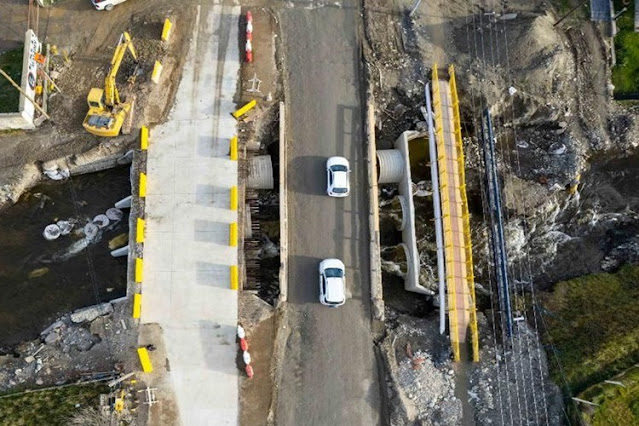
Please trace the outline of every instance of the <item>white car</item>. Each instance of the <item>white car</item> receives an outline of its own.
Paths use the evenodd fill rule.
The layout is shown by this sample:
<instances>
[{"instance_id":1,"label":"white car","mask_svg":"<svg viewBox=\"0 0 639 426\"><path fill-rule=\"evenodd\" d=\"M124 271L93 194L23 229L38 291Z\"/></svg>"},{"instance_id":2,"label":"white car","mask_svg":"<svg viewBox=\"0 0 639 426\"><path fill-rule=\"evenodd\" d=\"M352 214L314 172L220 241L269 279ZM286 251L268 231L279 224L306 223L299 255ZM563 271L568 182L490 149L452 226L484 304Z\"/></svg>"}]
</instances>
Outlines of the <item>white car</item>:
<instances>
[{"instance_id":1,"label":"white car","mask_svg":"<svg viewBox=\"0 0 639 426\"><path fill-rule=\"evenodd\" d=\"M319 266L319 282L320 292L319 299L321 304L331 307L337 307L343 305L346 297L345 292L345 267L342 261L335 259L324 259Z\"/></svg>"},{"instance_id":2,"label":"white car","mask_svg":"<svg viewBox=\"0 0 639 426\"><path fill-rule=\"evenodd\" d=\"M326 164L327 176L327 195L334 197L346 197L349 193L350 189L349 176L350 172L349 163L346 158L334 156L328 159Z\"/></svg>"},{"instance_id":3,"label":"white car","mask_svg":"<svg viewBox=\"0 0 639 426\"><path fill-rule=\"evenodd\" d=\"M92 3L94 7L98 10L104 10L108 11L112 10L114 6L124 2L128 0L91 0Z\"/></svg>"}]
</instances>

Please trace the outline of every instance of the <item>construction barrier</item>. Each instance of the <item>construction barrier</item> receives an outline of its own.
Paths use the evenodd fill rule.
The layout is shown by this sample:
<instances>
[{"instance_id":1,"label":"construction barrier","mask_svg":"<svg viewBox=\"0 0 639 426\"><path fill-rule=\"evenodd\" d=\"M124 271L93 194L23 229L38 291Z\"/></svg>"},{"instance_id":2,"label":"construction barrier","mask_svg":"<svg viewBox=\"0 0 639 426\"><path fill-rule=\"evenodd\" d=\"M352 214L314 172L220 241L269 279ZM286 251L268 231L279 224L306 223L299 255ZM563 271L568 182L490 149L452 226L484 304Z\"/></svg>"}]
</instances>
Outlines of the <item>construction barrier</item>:
<instances>
[{"instance_id":1,"label":"construction barrier","mask_svg":"<svg viewBox=\"0 0 639 426\"><path fill-rule=\"evenodd\" d=\"M161 38L163 42L168 42L171 34L173 25L171 21L167 18L166 18L164 22Z\"/></svg>"},{"instance_id":2,"label":"construction barrier","mask_svg":"<svg viewBox=\"0 0 639 426\"><path fill-rule=\"evenodd\" d=\"M135 269L135 282L138 283L142 283L143 275L143 259L139 258L136 258Z\"/></svg>"},{"instance_id":3,"label":"construction barrier","mask_svg":"<svg viewBox=\"0 0 639 426\"><path fill-rule=\"evenodd\" d=\"M252 19L252 15L249 10L246 15L247 22L246 31L246 37L245 54L247 63L252 63L253 59L252 45L251 40L252 42L252 34L253 30Z\"/></svg>"},{"instance_id":4,"label":"construction barrier","mask_svg":"<svg viewBox=\"0 0 639 426\"><path fill-rule=\"evenodd\" d=\"M247 40L252 40L253 25L252 18L252 13L249 11L247 11L246 16L246 22L247 20L246 29L246 36Z\"/></svg>"},{"instance_id":5,"label":"construction barrier","mask_svg":"<svg viewBox=\"0 0 639 426\"><path fill-rule=\"evenodd\" d=\"M145 238L144 236L145 232L145 220L140 218L137 219L136 234L136 242L139 243L143 243Z\"/></svg>"},{"instance_id":6,"label":"construction barrier","mask_svg":"<svg viewBox=\"0 0 639 426\"><path fill-rule=\"evenodd\" d=\"M246 339L245 331L241 325L237 325L237 336L239 339L240 348L242 351L242 357L245 364L245 371L248 378L253 378L254 374L253 369L251 365L251 356L248 350L248 343Z\"/></svg>"},{"instance_id":7,"label":"construction barrier","mask_svg":"<svg viewBox=\"0 0 639 426\"><path fill-rule=\"evenodd\" d=\"M238 267L237 265L233 265L231 266L230 267L230 288L233 290L238 290L239 285L239 280Z\"/></svg>"},{"instance_id":8,"label":"construction barrier","mask_svg":"<svg viewBox=\"0 0 639 426\"><path fill-rule=\"evenodd\" d=\"M147 184L147 175L144 173L140 173L139 180L139 197L141 198L145 198L146 194Z\"/></svg>"},{"instance_id":9,"label":"construction barrier","mask_svg":"<svg viewBox=\"0 0 639 426\"><path fill-rule=\"evenodd\" d=\"M140 293L136 293L135 295L134 293L133 308L133 318L138 319L140 318L141 312L141 299L142 295Z\"/></svg>"},{"instance_id":10,"label":"construction barrier","mask_svg":"<svg viewBox=\"0 0 639 426\"><path fill-rule=\"evenodd\" d=\"M230 224L229 229L229 245L233 247L237 246L238 232L238 227L236 222L234 222Z\"/></svg>"},{"instance_id":11,"label":"construction barrier","mask_svg":"<svg viewBox=\"0 0 639 426\"><path fill-rule=\"evenodd\" d=\"M234 118L238 119L252 109L257 105L257 101L256 100L252 100L234 112L232 114Z\"/></svg>"},{"instance_id":12,"label":"construction barrier","mask_svg":"<svg viewBox=\"0 0 639 426\"><path fill-rule=\"evenodd\" d=\"M144 347L139 347L137 350L142 368L144 373L149 373L153 371L153 369L147 349Z\"/></svg>"},{"instance_id":13,"label":"construction barrier","mask_svg":"<svg viewBox=\"0 0 639 426\"><path fill-rule=\"evenodd\" d=\"M237 210L238 206L238 190L237 186L233 186L230 190L230 210L234 210L233 211Z\"/></svg>"},{"instance_id":14,"label":"construction barrier","mask_svg":"<svg viewBox=\"0 0 639 426\"><path fill-rule=\"evenodd\" d=\"M140 144L141 150L147 150L148 146L149 130L147 126L143 126L141 127L140 136Z\"/></svg>"},{"instance_id":15,"label":"construction barrier","mask_svg":"<svg viewBox=\"0 0 639 426\"><path fill-rule=\"evenodd\" d=\"M155 83L158 84L162 70L163 67L159 61L156 61L153 69L152 74L151 80Z\"/></svg>"},{"instance_id":16,"label":"construction barrier","mask_svg":"<svg viewBox=\"0 0 639 426\"><path fill-rule=\"evenodd\" d=\"M230 159L236 161L238 158L238 140L237 136L233 136L230 141Z\"/></svg>"}]
</instances>

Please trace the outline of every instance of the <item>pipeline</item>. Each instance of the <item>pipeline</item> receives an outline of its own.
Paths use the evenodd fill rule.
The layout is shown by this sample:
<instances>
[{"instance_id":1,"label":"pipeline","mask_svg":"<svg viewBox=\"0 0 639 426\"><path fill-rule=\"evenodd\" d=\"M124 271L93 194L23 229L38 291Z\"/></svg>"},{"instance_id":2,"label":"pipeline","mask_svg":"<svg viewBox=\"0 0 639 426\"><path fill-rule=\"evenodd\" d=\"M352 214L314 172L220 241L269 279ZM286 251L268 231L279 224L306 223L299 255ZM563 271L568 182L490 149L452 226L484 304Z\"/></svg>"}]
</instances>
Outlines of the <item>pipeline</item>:
<instances>
[{"instance_id":1,"label":"pipeline","mask_svg":"<svg viewBox=\"0 0 639 426\"><path fill-rule=\"evenodd\" d=\"M425 86L426 108L426 112L424 115L428 123L429 133L429 151L431 167L431 174L433 193L434 214L436 235L438 275L439 286L440 316L440 334L445 334L446 322L445 269L444 248L443 238L441 208L439 189L439 180L437 160L437 151L434 130L433 115L431 105L430 83Z\"/></svg>"},{"instance_id":2,"label":"pipeline","mask_svg":"<svg viewBox=\"0 0 639 426\"><path fill-rule=\"evenodd\" d=\"M481 129L487 185L487 194L489 202L492 249L500 303L502 319L508 337L512 337L512 307L510 297L508 269L508 261L504 233L500 186L499 185L494 144L495 140L489 110L485 109L481 124Z\"/></svg>"}]
</instances>

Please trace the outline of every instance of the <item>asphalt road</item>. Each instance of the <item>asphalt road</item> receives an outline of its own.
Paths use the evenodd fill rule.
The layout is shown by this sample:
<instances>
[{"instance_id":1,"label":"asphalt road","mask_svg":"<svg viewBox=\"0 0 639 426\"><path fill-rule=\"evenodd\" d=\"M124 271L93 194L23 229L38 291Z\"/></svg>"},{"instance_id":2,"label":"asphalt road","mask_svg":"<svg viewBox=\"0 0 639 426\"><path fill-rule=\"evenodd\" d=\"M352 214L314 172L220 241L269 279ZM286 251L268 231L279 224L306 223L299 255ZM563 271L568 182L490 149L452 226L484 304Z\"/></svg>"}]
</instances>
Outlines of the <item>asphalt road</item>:
<instances>
[{"instance_id":1,"label":"asphalt road","mask_svg":"<svg viewBox=\"0 0 639 426\"><path fill-rule=\"evenodd\" d=\"M288 163L290 244L289 249L289 281L288 326L291 331L287 342L276 415L278 425L375 425L380 423L380 389L370 325L371 318L368 229L368 209L361 94L359 43L358 37L359 11L356 0L338 2L322 8L308 9L299 1L294 7L280 10L286 70L286 93L288 105ZM318 298L318 263L329 256L342 259L347 268L347 293L349 297L344 306L334 309L320 305ZM325 161L334 154L348 158L351 164L351 194L345 199L329 198L326 193Z\"/></svg>"}]
</instances>

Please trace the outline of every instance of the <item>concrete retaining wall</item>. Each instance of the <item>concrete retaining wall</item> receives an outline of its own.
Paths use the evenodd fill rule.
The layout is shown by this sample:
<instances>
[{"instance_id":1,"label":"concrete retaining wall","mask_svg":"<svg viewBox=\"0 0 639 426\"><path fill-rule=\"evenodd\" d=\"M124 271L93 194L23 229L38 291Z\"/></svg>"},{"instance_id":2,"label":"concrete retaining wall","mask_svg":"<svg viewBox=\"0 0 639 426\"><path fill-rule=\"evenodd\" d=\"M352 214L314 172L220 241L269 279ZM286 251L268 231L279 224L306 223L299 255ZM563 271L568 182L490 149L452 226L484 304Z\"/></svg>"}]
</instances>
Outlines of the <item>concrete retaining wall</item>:
<instances>
[{"instance_id":1,"label":"concrete retaining wall","mask_svg":"<svg viewBox=\"0 0 639 426\"><path fill-rule=\"evenodd\" d=\"M375 130L374 103L370 87L367 92L366 115L366 141L367 145L366 158L368 176L369 208L370 258L370 269L371 291L372 311L374 319L384 321L384 309L380 252L379 212L378 197L378 179L377 174Z\"/></svg>"},{"instance_id":2,"label":"concrete retaining wall","mask_svg":"<svg viewBox=\"0 0 639 426\"><path fill-rule=\"evenodd\" d=\"M434 293L419 284L420 258L416 242L415 217L412 189L412 180L411 176L408 141L420 136L420 133L413 131L404 131L395 142L395 148L401 152L404 158L405 172L403 178L398 184L399 194L404 197L405 201L402 205L403 215L402 240L408 250L407 257L407 271L404 286L406 290L424 294L433 295Z\"/></svg>"},{"instance_id":3,"label":"concrete retaining wall","mask_svg":"<svg viewBox=\"0 0 639 426\"><path fill-rule=\"evenodd\" d=\"M279 106L279 197L280 209L280 269L279 273L280 293L278 301L278 306L287 301L288 287L288 217L287 176L286 172L287 168L286 160L287 156L286 125L285 114L285 103L280 101Z\"/></svg>"}]
</instances>

